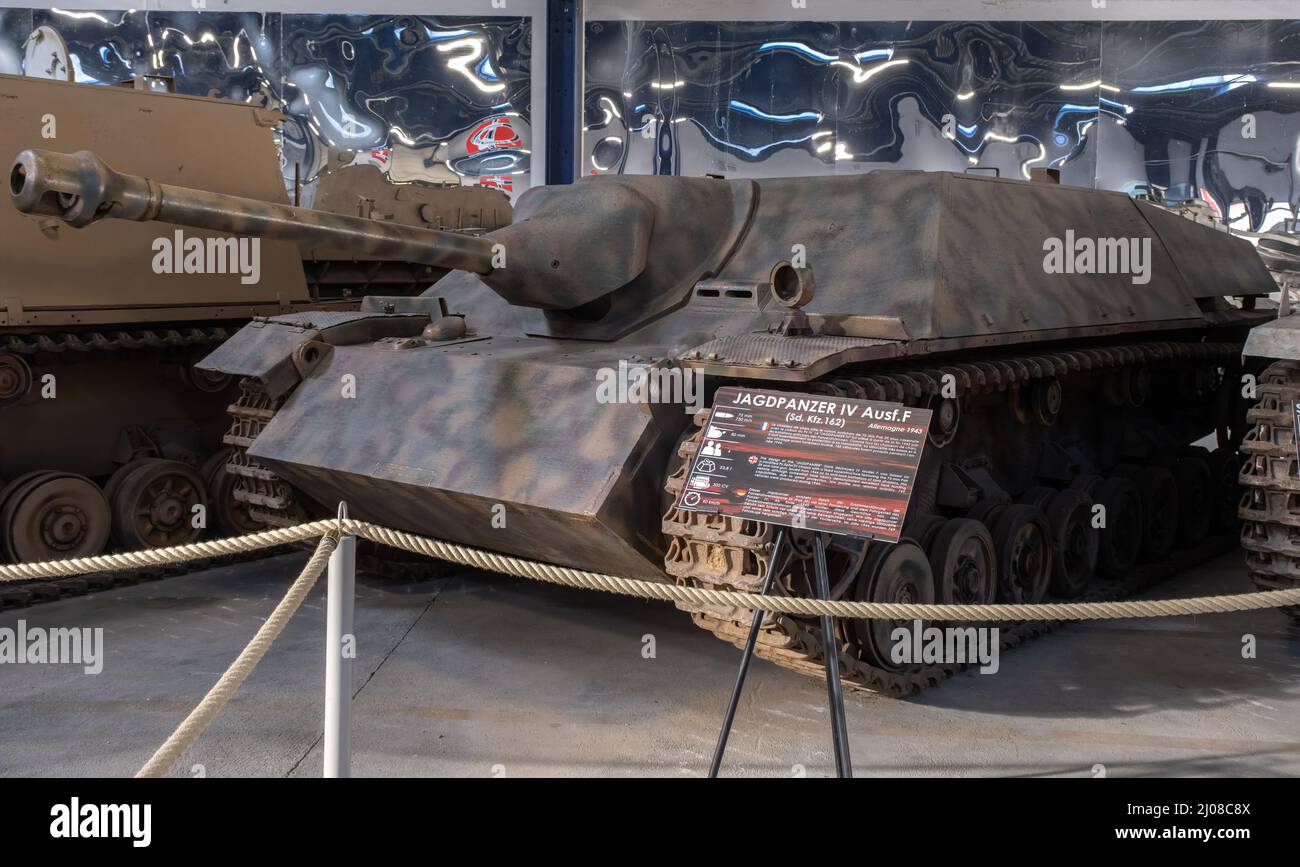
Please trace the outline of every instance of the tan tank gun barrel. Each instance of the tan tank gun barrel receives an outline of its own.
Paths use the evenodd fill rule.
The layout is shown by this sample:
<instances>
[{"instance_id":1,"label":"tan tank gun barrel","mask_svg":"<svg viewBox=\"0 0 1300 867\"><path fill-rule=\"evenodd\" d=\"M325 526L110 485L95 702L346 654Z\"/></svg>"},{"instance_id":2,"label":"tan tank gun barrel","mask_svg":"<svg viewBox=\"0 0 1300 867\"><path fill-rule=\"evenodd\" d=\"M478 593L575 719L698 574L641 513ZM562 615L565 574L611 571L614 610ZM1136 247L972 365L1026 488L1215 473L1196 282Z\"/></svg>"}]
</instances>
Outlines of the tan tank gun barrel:
<instances>
[{"instance_id":1,"label":"tan tank gun barrel","mask_svg":"<svg viewBox=\"0 0 1300 867\"><path fill-rule=\"evenodd\" d=\"M310 244L330 244L356 252L357 258L388 257L426 265L469 271L484 275L492 273L493 240L343 215L159 183L144 177L117 172L89 151L67 154L31 148L20 153L10 171L10 193L15 207L23 213L56 217L77 228L105 218L153 221L248 236Z\"/></svg>"}]
</instances>

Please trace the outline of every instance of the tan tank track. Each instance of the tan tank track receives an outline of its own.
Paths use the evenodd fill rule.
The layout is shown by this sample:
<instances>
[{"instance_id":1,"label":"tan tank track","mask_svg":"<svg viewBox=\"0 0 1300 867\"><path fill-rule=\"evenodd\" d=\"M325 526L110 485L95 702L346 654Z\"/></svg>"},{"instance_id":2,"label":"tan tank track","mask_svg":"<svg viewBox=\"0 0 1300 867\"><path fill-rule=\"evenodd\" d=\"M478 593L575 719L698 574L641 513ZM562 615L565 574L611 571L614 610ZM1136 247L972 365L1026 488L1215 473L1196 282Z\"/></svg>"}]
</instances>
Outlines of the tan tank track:
<instances>
[{"instance_id":1,"label":"tan tank track","mask_svg":"<svg viewBox=\"0 0 1300 867\"><path fill-rule=\"evenodd\" d=\"M1130 365L1170 362L1234 360L1240 357L1240 343L1180 343L1162 342L1075 350L1037 355L920 368L891 368L866 376L831 375L801 390L921 405L938 392L944 376L950 373L957 380L959 397L1001 391L1037 379L1082 371L1117 372ZM664 569L681 585L760 592L767 567L766 554L775 529L771 524L669 508L661 527L669 539ZM825 672L820 624L817 620L765 614L755 650L757 657L819 679ZM968 666L962 665L932 665L901 673L887 671L856 658L841 639L838 665L842 682L847 688L901 696L935 685ZM1074 602L1120 599L1232 547L1232 537L1219 535L1192 549L1179 550L1163 561L1140 565L1122 580L1099 581ZM678 603L678 607L689 612L696 625L739 647L744 647L753 610ZM699 444L700 432L708 417L707 409L695 415L696 430L678 448L684 463L666 480L665 489L676 500ZM1000 624L1001 648L1007 650L1061 625L1058 620ZM793 556L806 560L811 552L795 547ZM790 388L789 384L762 383L762 388ZM788 592L778 580L772 592Z\"/></svg>"},{"instance_id":2,"label":"tan tank track","mask_svg":"<svg viewBox=\"0 0 1300 867\"><path fill-rule=\"evenodd\" d=\"M1237 514L1242 519L1241 542L1252 581L1261 590L1292 589L1300 586L1300 477L1297 473L1297 453L1295 423L1295 403L1300 400L1300 361L1276 361L1257 380L1257 403L1247 414L1249 428L1240 447L1244 459L1239 480L1245 489ZM1300 619L1300 606L1282 609L1289 616Z\"/></svg>"},{"instance_id":3,"label":"tan tank track","mask_svg":"<svg viewBox=\"0 0 1300 867\"><path fill-rule=\"evenodd\" d=\"M281 406L282 400L272 400L259 380L249 377L239 381L240 395L236 403L229 405L228 412L231 417L231 426L222 441L234 448L225 469L237 478L233 497L249 506L250 515L256 520L274 526L289 526L300 522L304 517L296 503L293 488L270 469L249 456L247 450Z\"/></svg>"},{"instance_id":4,"label":"tan tank track","mask_svg":"<svg viewBox=\"0 0 1300 867\"><path fill-rule=\"evenodd\" d=\"M39 353L80 353L94 351L114 351L138 349L155 349L215 345L227 339L230 333L219 327L175 329L136 329L107 331L7 334L0 337L0 350L27 355Z\"/></svg>"}]
</instances>

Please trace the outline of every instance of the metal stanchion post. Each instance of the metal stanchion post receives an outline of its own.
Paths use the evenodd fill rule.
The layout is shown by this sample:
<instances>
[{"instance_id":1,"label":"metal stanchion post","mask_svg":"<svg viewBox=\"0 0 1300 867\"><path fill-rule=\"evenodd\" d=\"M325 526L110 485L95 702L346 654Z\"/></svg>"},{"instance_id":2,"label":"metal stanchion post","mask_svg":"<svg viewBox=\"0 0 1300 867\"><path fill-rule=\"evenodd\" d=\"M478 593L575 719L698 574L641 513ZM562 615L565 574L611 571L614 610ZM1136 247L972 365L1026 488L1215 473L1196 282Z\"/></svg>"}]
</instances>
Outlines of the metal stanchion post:
<instances>
[{"instance_id":1,"label":"metal stanchion post","mask_svg":"<svg viewBox=\"0 0 1300 867\"><path fill-rule=\"evenodd\" d=\"M345 654L345 637L350 641L349 650L354 649L353 625L355 586L355 536L342 533L328 563L327 608L326 667L324 721L323 774L325 778L350 778L350 715L352 676L352 653ZM347 519L346 503L340 503L338 513L340 522Z\"/></svg>"},{"instance_id":2,"label":"metal stanchion post","mask_svg":"<svg viewBox=\"0 0 1300 867\"><path fill-rule=\"evenodd\" d=\"M752 657L764 612L760 610L755 610L735 683L715 749L708 775L710 779L717 777L747 673L748 666ZM784 565L786 538L786 530L778 529L769 554L767 571L760 594L767 595L775 576L779 574Z\"/></svg>"},{"instance_id":3,"label":"metal stanchion post","mask_svg":"<svg viewBox=\"0 0 1300 867\"><path fill-rule=\"evenodd\" d=\"M829 708L832 724L833 741L838 778L852 778L852 770L841 684L838 672L838 643L834 635L834 619L828 615L822 615L821 620L826 668ZM814 560L817 597L829 601L830 591L824 543L821 532L814 536Z\"/></svg>"}]
</instances>

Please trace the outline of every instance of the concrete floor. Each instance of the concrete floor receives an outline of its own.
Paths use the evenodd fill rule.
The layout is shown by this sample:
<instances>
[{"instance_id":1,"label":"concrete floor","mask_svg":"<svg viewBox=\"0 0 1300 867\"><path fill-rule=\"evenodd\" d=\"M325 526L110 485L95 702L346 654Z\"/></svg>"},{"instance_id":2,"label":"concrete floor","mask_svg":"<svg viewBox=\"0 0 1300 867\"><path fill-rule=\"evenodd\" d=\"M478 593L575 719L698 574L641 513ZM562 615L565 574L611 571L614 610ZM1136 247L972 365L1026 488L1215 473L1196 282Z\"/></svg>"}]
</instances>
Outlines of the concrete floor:
<instances>
[{"instance_id":1,"label":"concrete floor","mask_svg":"<svg viewBox=\"0 0 1300 867\"><path fill-rule=\"evenodd\" d=\"M353 757L357 776L703 776L738 662L738 651L691 626L687 617L666 604L556 588L493 575L467 573L415 585L362 579L357 602ZM967 673L907 701L850 694L847 711L856 775L1094 775L1202 775L1300 775L1300 631L1274 611L1230 615L1074 625L1003 655L997 675ZM79 666L0 664L0 775L121 776L133 774L210 687L275 605L307 555L293 554L0 614L0 626L103 627L107 659L100 675L85 675ZM176 774L216 776L319 776L324 614L322 581L252 676L176 770ZM723 773L758 776L832 775L824 684L756 661L732 737ZM1249 589L1235 553L1157 587L1150 597L1240 592ZM1257 658L1242 659L1242 636L1257 638ZM655 658L642 658L643 636L655 636Z\"/></svg>"}]
</instances>

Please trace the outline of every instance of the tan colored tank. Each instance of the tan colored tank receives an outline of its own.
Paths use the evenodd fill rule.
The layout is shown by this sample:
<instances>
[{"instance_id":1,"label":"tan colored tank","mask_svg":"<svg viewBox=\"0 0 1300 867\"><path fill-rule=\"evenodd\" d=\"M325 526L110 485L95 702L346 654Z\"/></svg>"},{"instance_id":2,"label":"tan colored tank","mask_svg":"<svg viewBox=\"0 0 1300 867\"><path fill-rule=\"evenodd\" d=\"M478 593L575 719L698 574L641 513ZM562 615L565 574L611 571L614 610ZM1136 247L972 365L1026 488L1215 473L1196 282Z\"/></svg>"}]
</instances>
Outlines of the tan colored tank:
<instances>
[{"instance_id":1,"label":"tan colored tank","mask_svg":"<svg viewBox=\"0 0 1300 867\"><path fill-rule=\"evenodd\" d=\"M339 247L302 252L293 241L238 239L178 225L118 222L103 232L78 232L49 217L29 217L6 206L0 219L0 559L24 561L95 554L107 547L131 548L191 541L205 532L227 534L249 529L245 509L233 498L234 478L225 472L230 450L221 448L228 406L239 397L229 376L195 373L191 364L254 317L355 308L365 291L416 295L446 271L378 255L364 258ZM0 152L10 156L34 145L104 153L117 164L171 183L205 188L290 206L273 137L282 114L249 105L138 88L118 88L0 75ZM381 173L345 171L327 174L313 190L325 208L391 221L432 217L447 229L475 234L510 218L509 200L498 192L387 184ZM203 272L186 273L186 243L203 253L192 260Z\"/></svg>"},{"instance_id":2,"label":"tan colored tank","mask_svg":"<svg viewBox=\"0 0 1300 867\"><path fill-rule=\"evenodd\" d=\"M333 213L473 235L493 231L510 223L512 212L508 196L499 190L449 183L393 183L377 165L353 163L356 151L337 151L332 158L333 166L301 191L301 206ZM327 297L344 289L356 294L407 294L414 294L449 272L445 269L408 263L396 257L370 257L356 262L356 253L341 245L320 244L303 247L308 281L314 292Z\"/></svg>"}]
</instances>

